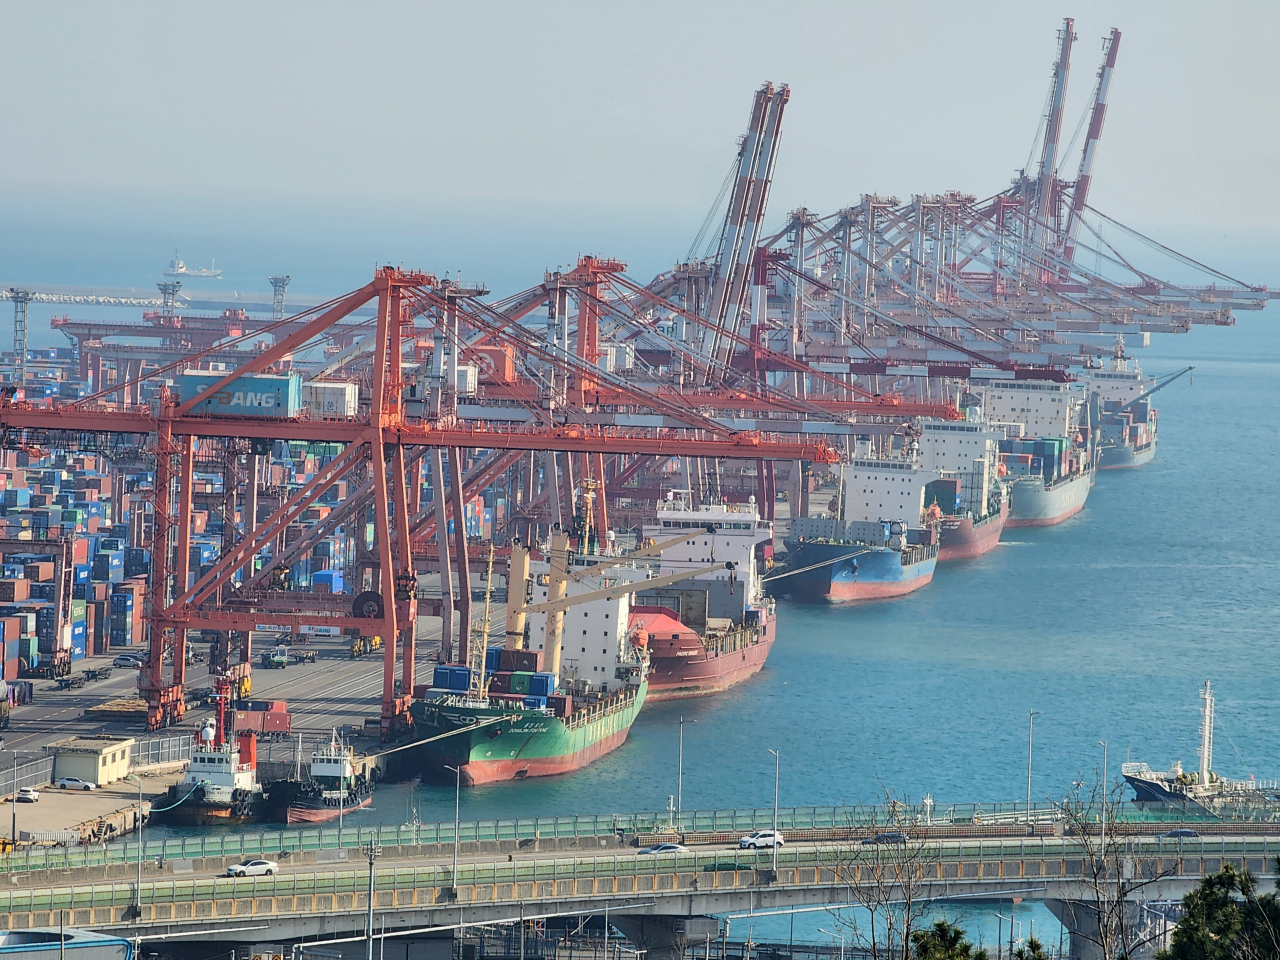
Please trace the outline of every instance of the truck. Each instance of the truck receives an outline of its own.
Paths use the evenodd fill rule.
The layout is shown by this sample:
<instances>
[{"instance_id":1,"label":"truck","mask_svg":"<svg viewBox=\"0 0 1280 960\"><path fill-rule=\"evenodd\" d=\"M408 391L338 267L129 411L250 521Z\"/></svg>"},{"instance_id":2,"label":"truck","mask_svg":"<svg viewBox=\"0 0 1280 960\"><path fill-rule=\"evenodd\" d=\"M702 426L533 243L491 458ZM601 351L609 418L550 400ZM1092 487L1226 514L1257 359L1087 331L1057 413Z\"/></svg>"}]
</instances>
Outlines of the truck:
<instances>
[{"instance_id":1,"label":"truck","mask_svg":"<svg viewBox=\"0 0 1280 960\"><path fill-rule=\"evenodd\" d=\"M274 652L265 652L261 654L260 661L262 668L267 669L283 669L288 665L289 659L289 648L283 644L276 647Z\"/></svg>"},{"instance_id":2,"label":"truck","mask_svg":"<svg viewBox=\"0 0 1280 960\"><path fill-rule=\"evenodd\" d=\"M34 667L29 666L26 661L20 661L20 676L25 679L59 679L70 675L72 663L70 649L64 649L47 654L40 654L39 665Z\"/></svg>"}]
</instances>

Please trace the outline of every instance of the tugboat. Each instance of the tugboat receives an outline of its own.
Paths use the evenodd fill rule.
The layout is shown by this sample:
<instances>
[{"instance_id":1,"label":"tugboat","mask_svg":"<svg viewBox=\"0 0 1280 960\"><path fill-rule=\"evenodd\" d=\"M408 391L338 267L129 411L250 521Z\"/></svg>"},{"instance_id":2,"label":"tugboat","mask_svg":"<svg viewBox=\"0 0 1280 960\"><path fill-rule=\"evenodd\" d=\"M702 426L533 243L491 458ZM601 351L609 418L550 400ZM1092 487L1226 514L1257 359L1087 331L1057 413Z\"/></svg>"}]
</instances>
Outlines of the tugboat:
<instances>
[{"instance_id":1,"label":"tugboat","mask_svg":"<svg viewBox=\"0 0 1280 960\"><path fill-rule=\"evenodd\" d=\"M329 741L312 752L309 780L287 784L273 784L270 791L273 806L277 806L277 792L292 787L285 813L285 823L319 823L337 819L342 815L371 805L374 785L361 774L355 774L352 762L353 749L334 733Z\"/></svg>"},{"instance_id":2,"label":"tugboat","mask_svg":"<svg viewBox=\"0 0 1280 960\"><path fill-rule=\"evenodd\" d=\"M230 694L230 683L224 678L217 678L215 690L216 715L197 731L188 771L181 782L170 786L164 805L153 807L152 816L157 823L200 826L219 824L243 824L261 819L264 813L266 798L256 776L256 734L244 730L232 738L227 731L227 704Z\"/></svg>"}]
</instances>

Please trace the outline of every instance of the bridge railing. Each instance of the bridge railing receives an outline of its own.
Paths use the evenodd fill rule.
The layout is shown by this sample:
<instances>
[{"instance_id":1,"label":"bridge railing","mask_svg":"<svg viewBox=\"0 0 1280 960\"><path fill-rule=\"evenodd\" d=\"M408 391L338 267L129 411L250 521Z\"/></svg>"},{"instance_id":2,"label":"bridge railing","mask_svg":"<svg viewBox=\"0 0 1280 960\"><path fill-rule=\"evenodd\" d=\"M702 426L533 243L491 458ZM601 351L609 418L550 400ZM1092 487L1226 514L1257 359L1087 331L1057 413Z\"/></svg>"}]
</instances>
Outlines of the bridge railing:
<instances>
[{"instance_id":1,"label":"bridge railing","mask_svg":"<svg viewBox=\"0 0 1280 960\"><path fill-rule=\"evenodd\" d=\"M709 850L655 856L632 853L583 857L461 863L455 878L449 863L376 868L376 889L387 890L478 885L510 885L523 882L684 873L704 874L715 871L768 869L772 866L772 851ZM129 905L139 896L142 904L358 892L367 890L368 870L362 863L337 869L246 878L213 877L146 881L138 889L133 882L81 884L73 886L0 890L0 914L6 913ZM1159 857L1196 862L1196 870L1185 876L1196 878L1222 858L1259 858L1264 866L1259 873L1269 877L1280 843L1276 838L1221 838L1205 839L1142 838L1131 842L1131 855L1138 861ZM1048 837L1020 839L949 840L929 843L922 862L1027 861L1080 859L1089 850L1078 840ZM882 847L848 843L837 848L780 849L778 867L848 867L861 863L876 863L891 855ZM1057 879L1073 881L1080 877L1068 874Z\"/></svg>"},{"instance_id":2,"label":"bridge railing","mask_svg":"<svg viewBox=\"0 0 1280 960\"><path fill-rule=\"evenodd\" d=\"M441 822L361 827L298 829L143 839L142 859L155 860L234 858L263 855L273 857L297 851L352 850L375 836L383 846L454 844L454 822ZM670 833L744 833L773 827L773 808L744 809L497 819L459 822L459 842L508 841ZM963 804L908 804L778 808L777 821L781 830L803 830L839 827L866 828L984 823L995 824L1022 822L1029 818L1025 802ZM135 862L139 856L139 840L127 839L102 845L62 848L25 848L0 858L0 870L15 871L92 866ZM1058 814L1056 804L1032 804L1030 820L1047 823Z\"/></svg>"}]
</instances>

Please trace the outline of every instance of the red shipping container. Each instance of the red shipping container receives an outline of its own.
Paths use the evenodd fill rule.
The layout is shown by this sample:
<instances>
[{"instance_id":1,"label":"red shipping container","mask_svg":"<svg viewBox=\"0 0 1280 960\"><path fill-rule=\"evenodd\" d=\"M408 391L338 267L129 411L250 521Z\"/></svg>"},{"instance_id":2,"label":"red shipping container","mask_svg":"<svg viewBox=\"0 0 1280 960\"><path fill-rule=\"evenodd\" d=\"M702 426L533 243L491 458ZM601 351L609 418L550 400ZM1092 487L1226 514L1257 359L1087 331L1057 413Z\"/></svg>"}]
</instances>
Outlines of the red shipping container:
<instances>
[{"instance_id":1,"label":"red shipping container","mask_svg":"<svg viewBox=\"0 0 1280 960\"><path fill-rule=\"evenodd\" d=\"M555 716L562 719L567 717L571 714L573 704L571 696L560 694L554 694L547 697L547 701L548 705L552 710Z\"/></svg>"},{"instance_id":2,"label":"red shipping container","mask_svg":"<svg viewBox=\"0 0 1280 960\"><path fill-rule=\"evenodd\" d=\"M85 564L89 563L88 554L89 541L84 538L78 538L73 542L72 549L72 559L74 564Z\"/></svg>"},{"instance_id":3,"label":"red shipping container","mask_svg":"<svg viewBox=\"0 0 1280 960\"><path fill-rule=\"evenodd\" d=\"M19 659L13 659L4 663L3 674L4 681L10 681L18 679L19 667Z\"/></svg>"},{"instance_id":4,"label":"red shipping container","mask_svg":"<svg viewBox=\"0 0 1280 960\"><path fill-rule=\"evenodd\" d=\"M30 581L25 579L8 579L0 581L0 602L9 603L14 603L28 600L30 595Z\"/></svg>"},{"instance_id":5,"label":"red shipping container","mask_svg":"<svg viewBox=\"0 0 1280 960\"><path fill-rule=\"evenodd\" d=\"M493 674L489 680L489 691L493 694L510 692L510 673L502 672L498 672Z\"/></svg>"},{"instance_id":6,"label":"red shipping container","mask_svg":"<svg viewBox=\"0 0 1280 960\"><path fill-rule=\"evenodd\" d=\"M51 562L42 561L24 565L24 574L26 579L41 582L45 582L52 581L54 574L54 564ZM49 533L52 537L52 526Z\"/></svg>"},{"instance_id":7,"label":"red shipping container","mask_svg":"<svg viewBox=\"0 0 1280 960\"><path fill-rule=\"evenodd\" d=\"M499 663L500 669L504 671L535 672L540 672L542 668L542 651L516 650L503 648L500 654Z\"/></svg>"}]
</instances>

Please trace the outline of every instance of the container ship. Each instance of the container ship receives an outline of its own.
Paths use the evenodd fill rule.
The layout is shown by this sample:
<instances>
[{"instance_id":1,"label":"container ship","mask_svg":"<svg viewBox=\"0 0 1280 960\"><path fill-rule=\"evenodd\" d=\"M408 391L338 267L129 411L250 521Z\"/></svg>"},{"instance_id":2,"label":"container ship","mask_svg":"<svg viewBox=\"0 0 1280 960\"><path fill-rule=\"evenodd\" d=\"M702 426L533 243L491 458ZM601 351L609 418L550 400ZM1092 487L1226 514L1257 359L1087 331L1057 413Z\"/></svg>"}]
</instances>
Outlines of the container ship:
<instances>
[{"instance_id":1,"label":"container ship","mask_svg":"<svg viewBox=\"0 0 1280 960\"><path fill-rule=\"evenodd\" d=\"M266 787L273 820L290 824L326 822L370 805L373 797L373 783L354 771L352 748L334 734L329 742L324 743L311 754L308 779L271 782Z\"/></svg>"},{"instance_id":2,"label":"container ship","mask_svg":"<svg viewBox=\"0 0 1280 960\"><path fill-rule=\"evenodd\" d=\"M1124 355L1123 339L1118 338L1116 351L1105 369L1085 369L1080 378L1089 388L1092 422L1097 423L1097 446L1098 470L1140 467L1154 459L1157 443L1158 412L1147 399L1138 399L1157 390L1156 380L1145 377L1136 363Z\"/></svg>"},{"instance_id":3,"label":"container ship","mask_svg":"<svg viewBox=\"0 0 1280 960\"><path fill-rule=\"evenodd\" d=\"M1094 480L1095 468L1087 403L1080 391L1063 382L971 379L970 386L980 400L984 418L992 428L1002 430L1006 438L1000 442L1000 474L1011 484L1009 517L1005 525L1010 528L1055 525L1082 511Z\"/></svg>"},{"instance_id":4,"label":"container ship","mask_svg":"<svg viewBox=\"0 0 1280 960\"><path fill-rule=\"evenodd\" d=\"M1212 770L1215 702L1210 681L1206 681L1201 691L1201 721L1198 771L1184 771L1181 762L1175 760L1168 771L1155 771L1145 762L1126 762L1121 765L1122 776L1135 792L1134 803L1141 808L1166 809L1171 807L1216 817L1227 816L1262 815L1272 820L1280 811L1280 783L1273 781L1227 779Z\"/></svg>"},{"instance_id":5,"label":"container ship","mask_svg":"<svg viewBox=\"0 0 1280 960\"><path fill-rule=\"evenodd\" d=\"M835 517L802 517L793 519L787 541L788 566L777 578L781 588L793 598L838 603L898 597L919 589L931 582L940 550L936 527L920 526L924 513L924 489L939 473L922 468L919 443L912 438L898 457L880 458L861 457L836 467L839 483ZM860 452L868 452L860 440Z\"/></svg>"},{"instance_id":6,"label":"container ship","mask_svg":"<svg viewBox=\"0 0 1280 960\"><path fill-rule=\"evenodd\" d=\"M718 570L638 593L630 612L630 627L645 632L649 657L648 698L655 701L695 697L728 689L759 672L768 658L775 636L774 603L763 594L762 575L772 567L773 524L761 518L753 497L745 504L693 505L682 499L659 501L656 522L643 527L645 541L656 542L673 537L680 529L715 528L701 537L661 552L660 575L677 575L713 561L730 560L735 564L733 571Z\"/></svg>"},{"instance_id":7,"label":"container ship","mask_svg":"<svg viewBox=\"0 0 1280 960\"><path fill-rule=\"evenodd\" d=\"M265 819L267 798L256 776L256 734L245 730L232 737L227 735L227 684L222 680L215 698L217 718L207 721L197 732L188 768L182 782L170 785L164 804L152 806L152 816L156 823L198 826L218 824L243 824Z\"/></svg>"},{"instance_id":8,"label":"container ship","mask_svg":"<svg viewBox=\"0 0 1280 960\"><path fill-rule=\"evenodd\" d=\"M1092 485L1095 471L1089 462L1087 450L1074 446L1066 436L1002 441L1001 463L1006 477L1012 481L1011 506L1007 527L1055 526L1082 510Z\"/></svg>"},{"instance_id":9,"label":"container ship","mask_svg":"<svg viewBox=\"0 0 1280 960\"><path fill-rule=\"evenodd\" d=\"M1010 502L1008 485L1001 477L999 466L999 445L1004 433L981 422L923 420L918 441L922 466L939 472L940 478L927 484L925 490L926 515L930 524L937 527L939 542L938 562L977 557L993 549L998 543L1009 516Z\"/></svg>"}]
</instances>

